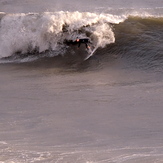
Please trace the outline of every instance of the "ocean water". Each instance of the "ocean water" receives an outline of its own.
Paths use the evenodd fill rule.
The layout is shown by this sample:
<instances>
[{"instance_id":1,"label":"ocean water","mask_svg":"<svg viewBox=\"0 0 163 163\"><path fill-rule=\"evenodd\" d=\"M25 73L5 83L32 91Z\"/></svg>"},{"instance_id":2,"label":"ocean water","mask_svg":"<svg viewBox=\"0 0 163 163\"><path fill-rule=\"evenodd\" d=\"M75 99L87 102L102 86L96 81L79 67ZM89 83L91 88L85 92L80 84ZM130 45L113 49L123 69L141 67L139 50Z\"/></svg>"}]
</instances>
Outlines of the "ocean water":
<instances>
[{"instance_id":1,"label":"ocean water","mask_svg":"<svg viewBox=\"0 0 163 163\"><path fill-rule=\"evenodd\" d=\"M84 0L80 1L69 0L65 1L61 0L1 0L0 3L0 163L7 163L126 163L163 163L163 66L163 0L158 0ZM87 54L84 47L69 46L65 44L65 40L70 39L74 39L77 37L88 37L92 40L92 44L98 48L93 56L84 61L83 57Z\"/></svg>"}]
</instances>

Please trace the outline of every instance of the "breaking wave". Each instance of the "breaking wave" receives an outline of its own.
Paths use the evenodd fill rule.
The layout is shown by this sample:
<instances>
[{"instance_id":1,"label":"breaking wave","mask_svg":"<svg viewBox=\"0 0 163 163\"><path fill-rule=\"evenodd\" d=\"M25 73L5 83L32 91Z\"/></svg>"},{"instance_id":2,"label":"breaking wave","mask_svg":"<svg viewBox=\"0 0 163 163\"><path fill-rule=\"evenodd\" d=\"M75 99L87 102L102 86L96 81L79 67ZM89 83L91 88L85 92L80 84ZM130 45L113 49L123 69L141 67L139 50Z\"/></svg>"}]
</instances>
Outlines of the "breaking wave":
<instances>
[{"instance_id":1,"label":"breaking wave","mask_svg":"<svg viewBox=\"0 0 163 163\"><path fill-rule=\"evenodd\" d=\"M129 14L117 15L104 13L102 14L86 12L65 12L62 11L50 13L51 12L41 13L32 13L24 14L26 13L12 14L0 13L0 58L4 58L14 56L14 54L18 54L20 56L31 54L34 54L35 58L39 53L51 56L64 55L67 50L67 45L65 44L65 40L73 40L77 37L90 37L94 45L102 49L109 47L108 52L123 56L127 54L129 59L133 52L135 56L139 55L141 56L149 52L152 59L154 54L161 56L162 49L163 29L162 31L163 23L163 16L156 16L145 13L137 14L139 13L135 12ZM30 60L34 59L29 56L28 59ZM136 58L132 56L133 61ZM53 53L46 53L50 51Z\"/></svg>"},{"instance_id":2,"label":"breaking wave","mask_svg":"<svg viewBox=\"0 0 163 163\"><path fill-rule=\"evenodd\" d=\"M61 11L61 12L39 14L35 13L25 14L24 13L18 14L3 14L3 18L1 15L0 34L0 50L1 52L0 57L7 57L12 55L15 53L19 52L23 54L31 52L36 50L40 53L44 52L50 49L58 52L56 54L64 52L65 48L64 41L66 39L73 39L79 36L86 37L90 37L95 45L99 47L103 47L108 44L113 43L115 40L114 34L112 30L110 23L119 23L125 19L120 17L106 14L85 13L75 12L65 12Z\"/></svg>"}]
</instances>

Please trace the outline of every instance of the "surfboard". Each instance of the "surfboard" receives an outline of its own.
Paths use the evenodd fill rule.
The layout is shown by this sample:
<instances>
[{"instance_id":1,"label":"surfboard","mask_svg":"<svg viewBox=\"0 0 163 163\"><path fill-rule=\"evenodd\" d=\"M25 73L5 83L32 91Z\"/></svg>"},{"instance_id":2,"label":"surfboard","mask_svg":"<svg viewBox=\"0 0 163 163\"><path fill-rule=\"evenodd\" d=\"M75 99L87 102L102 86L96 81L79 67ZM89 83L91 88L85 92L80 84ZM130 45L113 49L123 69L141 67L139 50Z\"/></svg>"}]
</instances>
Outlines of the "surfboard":
<instances>
[{"instance_id":1,"label":"surfboard","mask_svg":"<svg viewBox=\"0 0 163 163\"><path fill-rule=\"evenodd\" d=\"M96 47L92 50L88 50L91 51L87 53L89 53L84 60L86 60L90 58L92 55L93 57L94 52L96 51L98 47Z\"/></svg>"}]
</instances>

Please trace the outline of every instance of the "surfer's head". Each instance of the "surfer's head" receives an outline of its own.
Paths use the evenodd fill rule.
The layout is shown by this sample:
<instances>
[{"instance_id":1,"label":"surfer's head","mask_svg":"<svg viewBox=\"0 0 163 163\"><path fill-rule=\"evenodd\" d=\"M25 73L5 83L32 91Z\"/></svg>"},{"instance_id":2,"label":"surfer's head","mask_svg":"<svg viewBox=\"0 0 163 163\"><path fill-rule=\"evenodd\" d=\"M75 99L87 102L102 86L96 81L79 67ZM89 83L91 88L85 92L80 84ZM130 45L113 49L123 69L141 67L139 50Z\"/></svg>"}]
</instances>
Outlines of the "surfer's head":
<instances>
[{"instance_id":1,"label":"surfer's head","mask_svg":"<svg viewBox=\"0 0 163 163\"><path fill-rule=\"evenodd\" d=\"M78 37L77 37L76 41L79 42L80 41Z\"/></svg>"}]
</instances>

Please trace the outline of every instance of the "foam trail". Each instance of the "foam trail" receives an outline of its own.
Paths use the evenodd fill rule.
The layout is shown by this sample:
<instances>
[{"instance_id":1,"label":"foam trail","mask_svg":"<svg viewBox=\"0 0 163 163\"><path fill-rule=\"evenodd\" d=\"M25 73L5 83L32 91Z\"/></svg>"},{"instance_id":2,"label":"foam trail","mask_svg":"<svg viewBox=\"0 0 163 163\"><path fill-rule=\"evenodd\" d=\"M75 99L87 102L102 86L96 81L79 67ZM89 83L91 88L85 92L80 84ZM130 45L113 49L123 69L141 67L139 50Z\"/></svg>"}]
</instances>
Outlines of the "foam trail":
<instances>
[{"instance_id":1,"label":"foam trail","mask_svg":"<svg viewBox=\"0 0 163 163\"><path fill-rule=\"evenodd\" d=\"M73 39L80 35L84 37L84 36L88 36L92 38L94 44L95 44L99 47L103 47L107 44L109 44L115 41L114 33L113 32L110 23L118 23L123 21L126 18L107 14L98 14L86 12L85 13L75 12L66 12L60 11L62 12L48 13L50 12L39 14L35 13L23 14L25 13L17 14L7 14L1 18L0 27L0 49L1 53L0 54L0 58L5 57L11 56L15 53L19 52L23 54L31 52L36 50L40 53L50 49L59 52L64 51L65 45L63 44L64 40L69 38Z\"/></svg>"}]
</instances>

